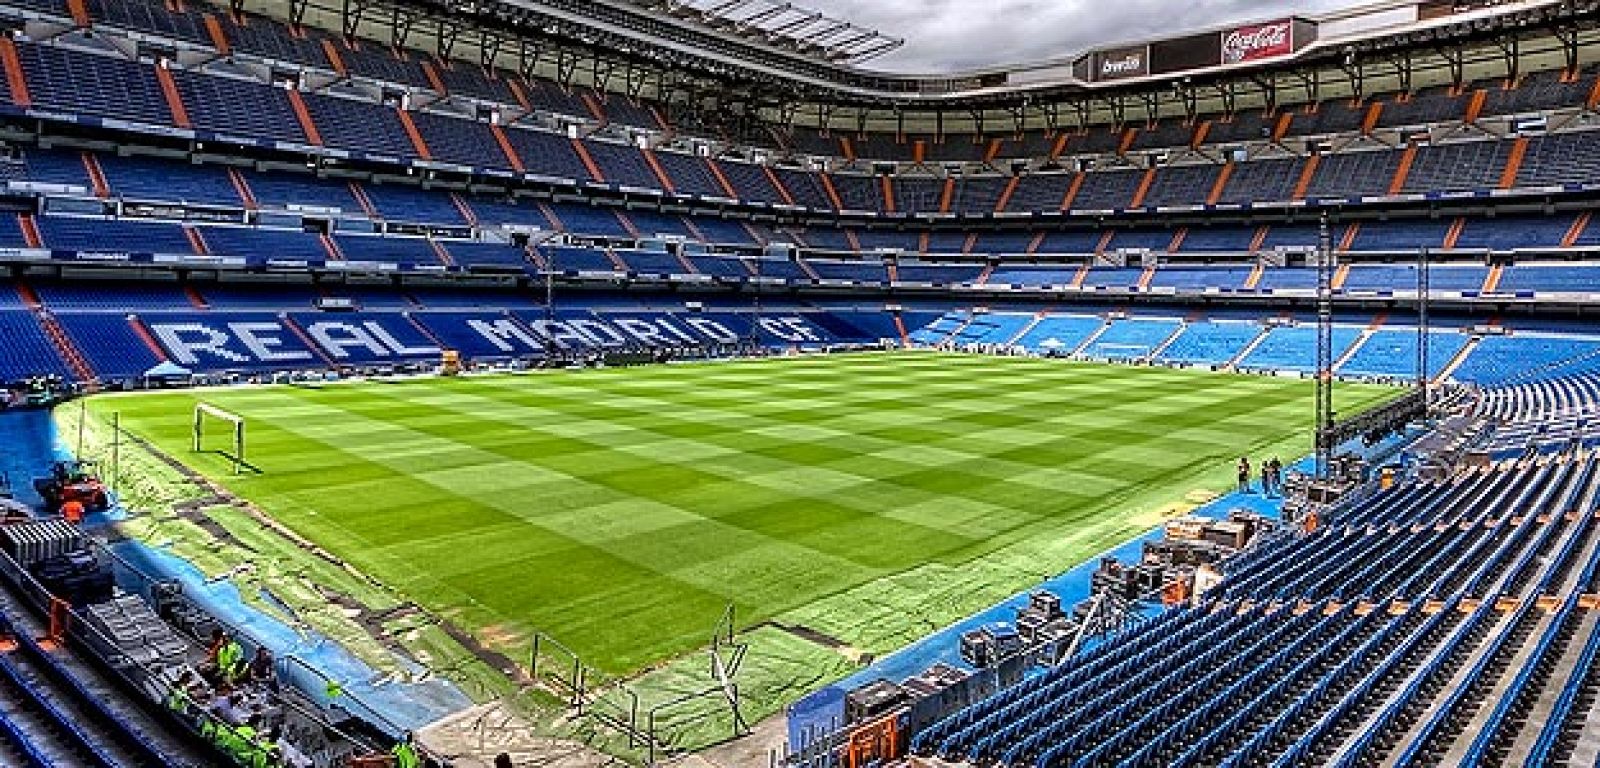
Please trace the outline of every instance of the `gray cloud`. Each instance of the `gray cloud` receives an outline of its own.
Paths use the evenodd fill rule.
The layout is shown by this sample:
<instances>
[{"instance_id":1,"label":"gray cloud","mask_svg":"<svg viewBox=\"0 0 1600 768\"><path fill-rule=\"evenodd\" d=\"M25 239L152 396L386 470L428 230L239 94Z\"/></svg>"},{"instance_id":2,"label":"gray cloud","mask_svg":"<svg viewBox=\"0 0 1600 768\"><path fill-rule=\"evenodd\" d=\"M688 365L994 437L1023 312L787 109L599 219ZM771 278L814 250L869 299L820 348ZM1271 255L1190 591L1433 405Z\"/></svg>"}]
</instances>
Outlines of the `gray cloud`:
<instances>
[{"instance_id":1,"label":"gray cloud","mask_svg":"<svg viewBox=\"0 0 1600 768\"><path fill-rule=\"evenodd\" d=\"M1263 20L1295 12L1317 12L1355 4L1352 0L1294 0L1270 3L1248 0L802 0L798 3L908 40L902 49L868 63L869 68L908 72L939 72L1052 58L1112 42L1144 39L1238 21Z\"/></svg>"}]
</instances>

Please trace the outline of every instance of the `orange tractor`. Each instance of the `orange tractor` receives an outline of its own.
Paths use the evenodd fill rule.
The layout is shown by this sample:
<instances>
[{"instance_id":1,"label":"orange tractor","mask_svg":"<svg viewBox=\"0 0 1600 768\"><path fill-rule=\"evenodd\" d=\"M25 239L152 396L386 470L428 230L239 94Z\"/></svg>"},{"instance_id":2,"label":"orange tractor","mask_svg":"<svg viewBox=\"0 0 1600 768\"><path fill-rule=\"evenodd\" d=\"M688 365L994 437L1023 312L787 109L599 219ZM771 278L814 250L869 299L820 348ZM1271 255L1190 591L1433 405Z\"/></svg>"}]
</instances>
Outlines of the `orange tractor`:
<instances>
[{"instance_id":1,"label":"orange tractor","mask_svg":"<svg viewBox=\"0 0 1600 768\"><path fill-rule=\"evenodd\" d=\"M103 511L109 508L110 502L106 487L99 477L94 463L85 461L64 461L53 464L50 477L36 479L34 483L36 490L44 501L47 509L51 511L61 511L69 505L77 504L77 509L89 512Z\"/></svg>"}]
</instances>

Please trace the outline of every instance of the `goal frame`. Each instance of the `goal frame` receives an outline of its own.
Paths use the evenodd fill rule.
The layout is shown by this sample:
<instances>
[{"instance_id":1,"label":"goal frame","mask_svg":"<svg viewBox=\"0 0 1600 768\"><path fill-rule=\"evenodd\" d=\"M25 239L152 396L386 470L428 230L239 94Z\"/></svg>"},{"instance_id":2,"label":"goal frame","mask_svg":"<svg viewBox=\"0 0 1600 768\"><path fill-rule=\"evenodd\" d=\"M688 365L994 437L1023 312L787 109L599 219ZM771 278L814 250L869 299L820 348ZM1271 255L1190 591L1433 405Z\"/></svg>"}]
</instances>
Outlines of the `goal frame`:
<instances>
[{"instance_id":1,"label":"goal frame","mask_svg":"<svg viewBox=\"0 0 1600 768\"><path fill-rule=\"evenodd\" d=\"M192 453L202 453L205 434L205 421L208 416L229 423L232 428L232 450L218 452L233 463L233 474L241 474L249 465L246 459L246 420L243 416L205 402L200 402L195 405L192 421Z\"/></svg>"}]
</instances>

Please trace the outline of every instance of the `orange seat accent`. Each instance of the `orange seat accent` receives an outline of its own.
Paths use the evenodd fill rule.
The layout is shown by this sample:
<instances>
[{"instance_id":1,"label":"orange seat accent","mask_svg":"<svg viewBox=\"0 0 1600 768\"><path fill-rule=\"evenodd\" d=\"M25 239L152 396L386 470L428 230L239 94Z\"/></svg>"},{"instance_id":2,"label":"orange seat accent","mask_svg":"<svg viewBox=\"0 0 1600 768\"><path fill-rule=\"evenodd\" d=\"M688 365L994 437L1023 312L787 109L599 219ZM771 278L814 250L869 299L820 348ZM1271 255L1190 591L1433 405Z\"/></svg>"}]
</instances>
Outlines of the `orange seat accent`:
<instances>
[{"instance_id":1,"label":"orange seat accent","mask_svg":"<svg viewBox=\"0 0 1600 768\"><path fill-rule=\"evenodd\" d=\"M10 37L0 37L0 62L4 65L11 100L14 105L25 108L31 106L31 96L27 83L26 74L14 43Z\"/></svg>"},{"instance_id":2,"label":"orange seat accent","mask_svg":"<svg viewBox=\"0 0 1600 768\"><path fill-rule=\"evenodd\" d=\"M432 160L431 152L416 126L409 112L396 106L396 114L403 128L419 157L425 160Z\"/></svg>"},{"instance_id":3,"label":"orange seat accent","mask_svg":"<svg viewBox=\"0 0 1600 768\"><path fill-rule=\"evenodd\" d=\"M299 91L291 88L286 94L308 143L314 146L322 146L323 142L318 129Z\"/></svg>"},{"instance_id":4,"label":"orange seat accent","mask_svg":"<svg viewBox=\"0 0 1600 768\"><path fill-rule=\"evenodd\" d=\"M170 70L163 66L157 65L155 69L155 74L168 106L174 125L183 128L192 128L188 113Z\"/></svg>"}]
</instances>

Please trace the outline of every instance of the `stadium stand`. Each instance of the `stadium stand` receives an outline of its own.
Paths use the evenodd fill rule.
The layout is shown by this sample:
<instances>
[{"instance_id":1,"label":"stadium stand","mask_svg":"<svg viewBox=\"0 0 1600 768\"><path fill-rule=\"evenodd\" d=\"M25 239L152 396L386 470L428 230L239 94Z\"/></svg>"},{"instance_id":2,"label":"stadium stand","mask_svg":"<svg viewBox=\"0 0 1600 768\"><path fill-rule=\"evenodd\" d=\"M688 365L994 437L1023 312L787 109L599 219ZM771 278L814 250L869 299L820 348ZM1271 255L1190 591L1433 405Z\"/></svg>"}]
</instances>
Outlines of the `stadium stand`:
<instances>
[{"instance_id":1,"label":"stadium stand","mask_svg":"<svg viewBox=\"0 0 1600 768\"><path fill-rule=\"evenodd\" d=\"M188 384L435 371L448 349L470 368L907 346L1315 377L1314 259L1326 213L1336 306L1332 376L1397 383L1423 376L1440 386L1460 439L1473 462L1433 465L1329 508L1311 527L1281 530L1220 565L1218 585L983 695L947 704L889 740L921 757L994 766L1203 765L1558 765L1594 762L1595 591L1600 590L1599 338L1588 311L1600 289L1600 229L1593 226L1598 78L1580 34L1593 9L1397 3L1383 24L1330 20L1313 54L1352 39L1344 65L1301 56L1308 39L1293 36L1282 51L1144 70L1161 88L1135 92L1094 71L1107 50L1085 52L1071 82L1034 70L1042 100L1020 99L1007 73L928 79L889 77L810 50L735 35L739 25L672 24L600 3L576 10L584 46L506 68L513 45L463 16L409 37L386 21L130 0L23 0L5 5L0 176L0 384L46 376L86 390L145 387L165 362ZM259 765L195 706L172 706L173 677L85 663L104 639L78 636L65 652L39 644L41 610L0 600L0 763L23 765ZM317 743L319 768L385 749L398 733L352 735L302 712L277 724ZM1517 45L1459 49L1501 30L1541 36L1525 70ZM200 635L179 637L160 659L179 669L205 656ZM74 603L74 623L99 628L94 611L133 609L109 599ZM1420 264L1426 263L1432 327L1418 329ZM1407 46L1377 80L1365 51ZM649 27L620 46L607 24ZM959 106L929 111L918 100L935 94ZM1475 27L1431 19L1472 12ZM677 68L683 81L639 72ZM1428 30L1427 46L1396 35ZM835 111L832 86L854 106Z\"/></svg>"}]
</instances>

